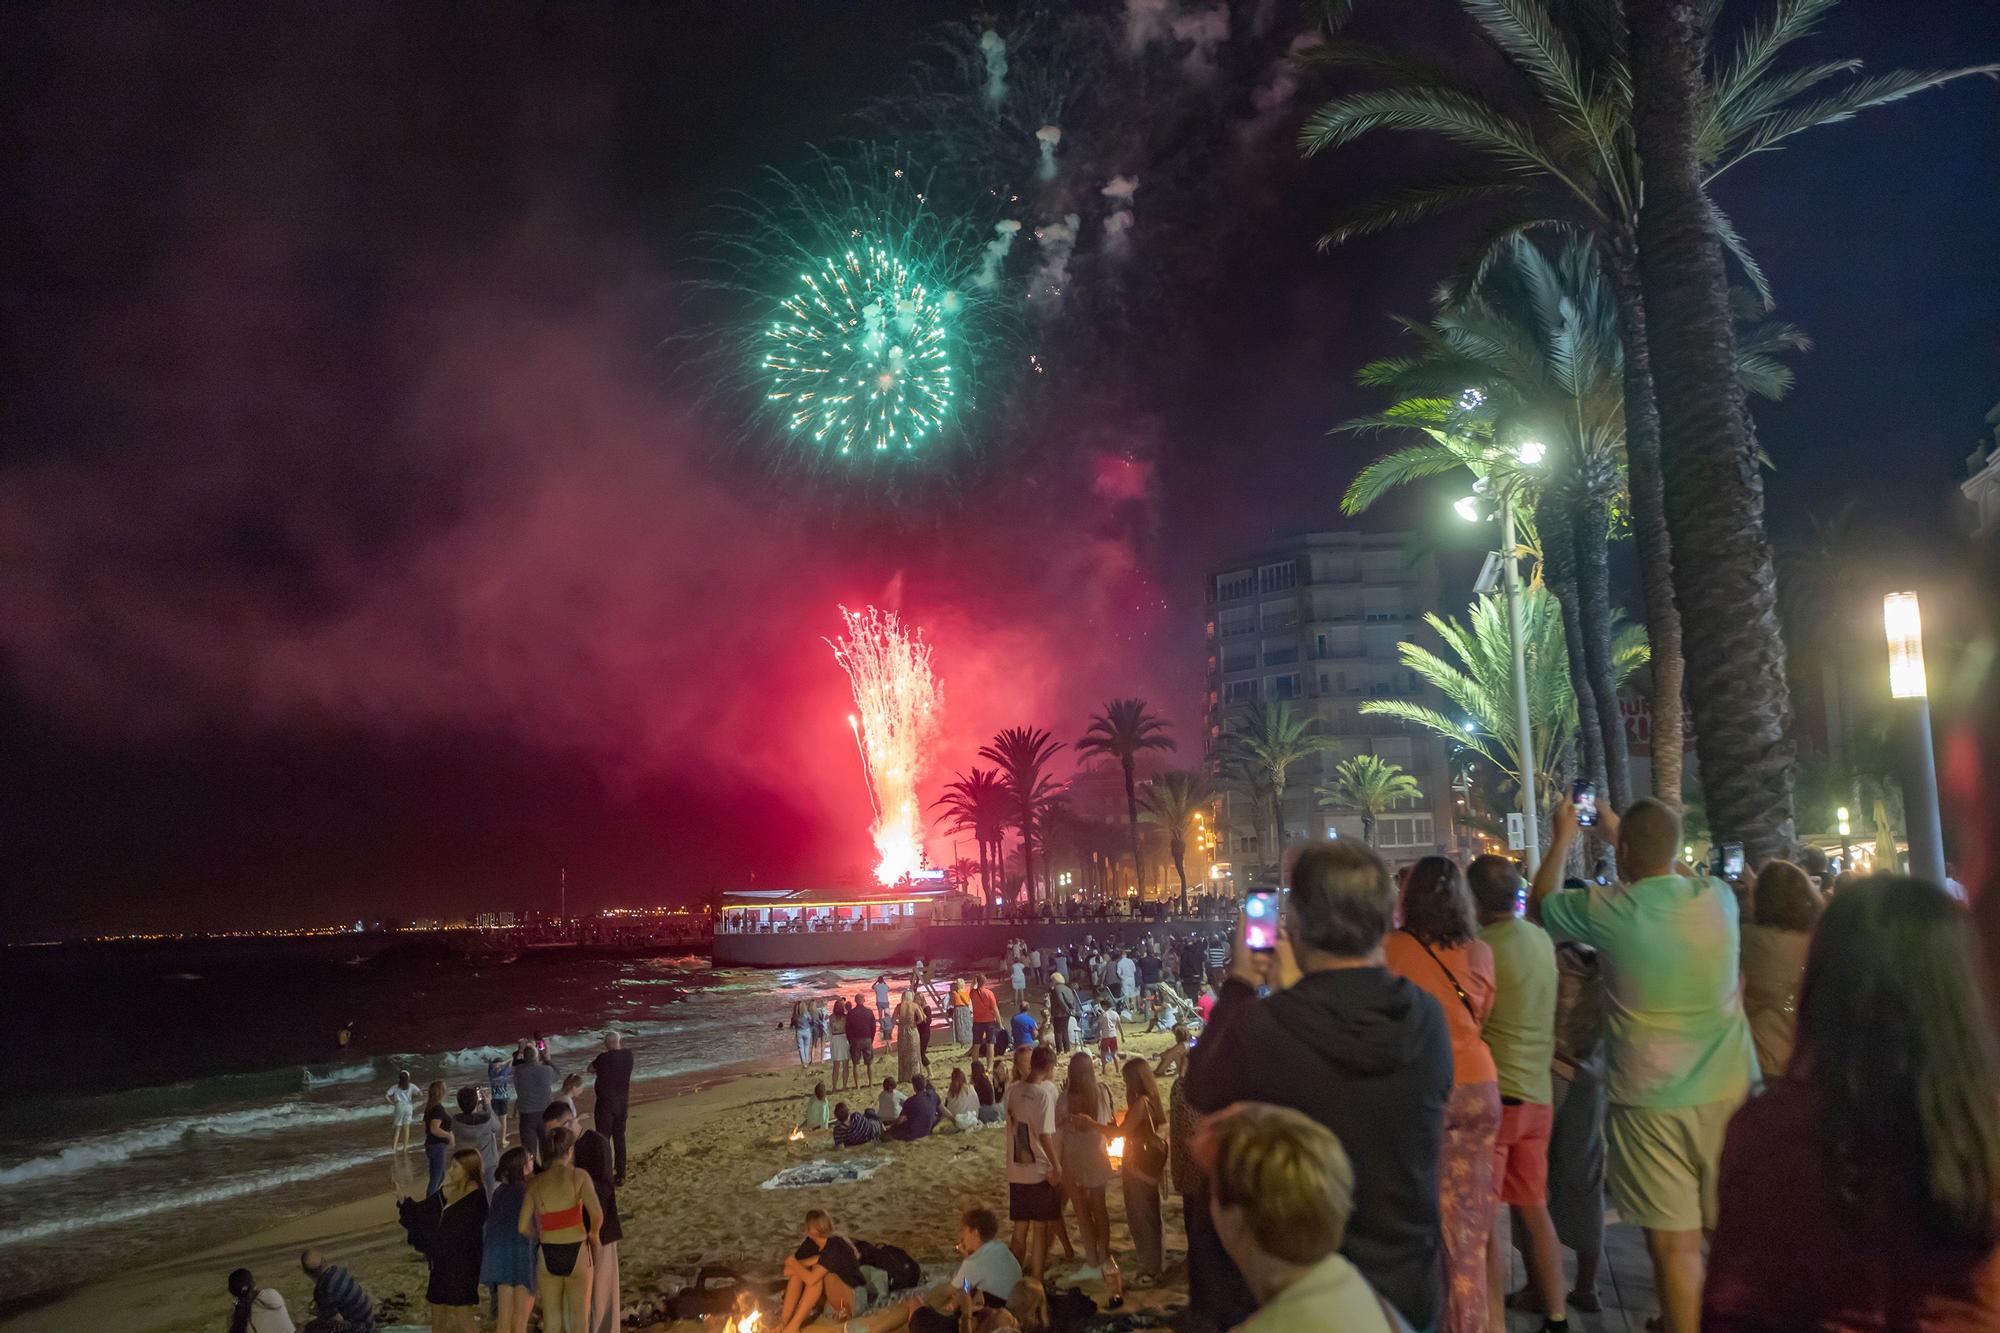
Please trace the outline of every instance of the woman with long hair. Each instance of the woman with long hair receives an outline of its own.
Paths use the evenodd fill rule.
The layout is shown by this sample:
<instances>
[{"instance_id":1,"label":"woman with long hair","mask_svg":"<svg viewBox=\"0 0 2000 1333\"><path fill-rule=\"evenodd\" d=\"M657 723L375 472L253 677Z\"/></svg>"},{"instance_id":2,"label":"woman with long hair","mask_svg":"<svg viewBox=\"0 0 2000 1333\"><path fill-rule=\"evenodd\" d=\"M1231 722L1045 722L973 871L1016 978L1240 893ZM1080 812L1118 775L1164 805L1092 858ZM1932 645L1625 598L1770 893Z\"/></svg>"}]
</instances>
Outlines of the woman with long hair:
<instances>
[{"instance_id":1,"label":"woman with long hair","mask_svg":"<svg viewBox=\"0 0 2000 1333\"><path fill-rule=\"evenodd\" d=\"M1812 933L1823 910L1823 900L1806 871L1790 861L1773 860L1746 879L1751 900L1751 920L1741 928L1740 959L1744 1006L1762 1073L1767 1080L1782 1075L1793 1047L1797 999Z\"/></svg>"},{"instance_id":2,"label":"woman with long hair","mask_svg":"<svg viewBox=\"0 0 2000 1333\"><path fill-rule=\"evenodd\" d=\"M410 1145L416 1120L415 1099L417 1092L408 1070L399 1070L397 1081L385 1094L385 1099L392 1107L392 1151L400 1156Z\"/></svg>"},{"instance_id":3,"label":"woman with long hair","mask_svg":"<svg viewBox=\"0 0 2000 1333\"><path fill-rule=\"evenodd\" d=\"M560 1126L544 1136L544 1167L529 1183L516 1224L520 1234L536 1236L540 1247L539 1289L542 1305L542 1333L586 1333L594 1254L603 1214L592 1178L574 1165L575 1134Z\"/></svg>"},{"instance_id":4,"label":"woman with long hair","mask_svg":"<svg viewBox=\"0 0 2000 1333\"><path fill-rule=\"evenodd\" d=\"M618 1333L622 1326L618 1249L622 1233L614 1181L612 1145L608 1136L592 1130L581 1135L574 1151L575 1166L589 1176L594 1186L602 1217L594 1259L587 1323L588 1333Z\"/></svg>"},{"instance_id":5,"label":"woman with long hair","mask_svg":"<svg viewBox=\"0 0 2000 1333\"><path fill-rule=\"evenodd\" d=\"M430 1267L427 1295L431 1333L478 1333L479 1290L488 1202L484 1187L484 1164L477 1150L467 1148L453 1153L445 1180L432 1205L440 1209L427 1257Z\"/></svg>"},{"instance_id":6,"label":"woman with long hair","mask_svg":"<svg viewBox=\"0 0 2000 1333\"><path fill-rule=\"evenodd\" d=\"M251 1271L246 1268L238 1268L229 1274L227 1285L234 1302L228 1333L297 1333L281 1293L272 1288L259 1288Z\"/></svg>"},{"instance_id":7,"label":"woman with long hair","mask_svg":"<svg viewBox=\"0 0 2000 1333\"><path fill-rule=\"evenodd\" d=\"M1910 878L1877 875L1843 887L1827 907L1813 936L1798 1006L1796 1042L1786 1074L1742 1107L1729 1124L1720 1168L1718 1220L1703 1297L1703 1328L1718 1333L1775 1328L1881 1328L1975 1331L2000 1328L2000 1059L1987 1019L1968 913L1937 885Z\"/></svg>"},{"instance_id":8,"label":"woman with long hair","mask_svg":"<svg viewBox=\"0 0 2000 1333\"><path fill-rule=\"evenodd\" d=\"M1108 1158L1107 1145L1114 1119L1111 1095L1098 1079L1095 1062L1087 1052L1072 1055L1062 1097L1057 1139L1063 1189L1076 1213L1085 1266L1069 1275L1072 1281L1091 1281L1103 1277L1116 1288L1117 1265L1110 1249L1106 1190L1116 1174Z\"/></svg>"},{"instance_id":9,"label":"woman with long hair","mask_svg":"<svg viewBox=\"0 0 2000 1333\"><path fill-rule=\"evenodd\" d=\"M838 997L833 1000L828 1022L831 1051L831 1062L835 1089L840 1090L849 1087L849 1041L845 1031L849 1003L843 998Z\"/></svg>"},{"instance_id":10,"label":"woman with long hair","mask_svg":"<svg viewBox=\"0 0 2000 1333\"><path fill-rule=\"evenodd\" d=\"M443 1079L431 1081L427 1090L424 1118L424 1145L428 1175L425 1198L436 1194L443 1183L454 1143L452 1120L445 1106L447 1086Z\"/></svg>"},{"instance_id":11,"label":"woman with long hair","mask_svg":"<svg viewBox=\"0 0 2000 1333\"><path fill-rule=\"evenodd\" d=\"M980 1123L988 1125L999 1124L1003 1118L1000 1097L1001 1090L988 1075L985 1063L977 1058L971 1062L969 1080L977 1100L977 1116Z\"/></svg>"},{"instance_id":12,"label":"woman with long hair","mask_svg":"<svg viewBox=\"0 0 2000 1333\"><path fill-rule=\"evenodd\" d=\"M1122 1068L1127 1107L1116 1125L1124 1140L1120 1178L1128 1228L1133 1235L1139 1271L1134 1282L1142 1288L1156 1284L1164 1264L1161 1206L1161 1183L1167 1156L1167 1117L1153 1069L1144 1058L1134 1057Z\"/></svg>"},{"instance_id":13,"label":"woman with long hair","mask_svg":"<svg viewBox=\"0 0 2000 1333\"><path fill-rule=\"evenodd\" d=\"M911 991L905 989L893 1012L899 1083L910 1083L915 1075L922 1071L922 1051L918 1031L920 1016L919 1008Z\"/></svg>"},{"instance_id":14,"label":"woman with long hair","mask_svg":"<svg viewBox=\"0 0 2000 1333\"><path fill-rule=\"evenodd\" d=\"M1475 904L1459 866L1444 856L1422 857L1404 874L1401 893L1401 926L1386 939L1386 968L1427 990L1441 1007L1453 1048L1454 1088L1446 1107L1439 1173L1442 1241L1446 1266L1444 1333L1486 1333L1489 1301L1487 1256L1497 1199L1492 1176L1501 1109L1497 1067L1480 1033L1495 996L1495 965L1490 947L1479 938Z\"/></svg>"},{"instance_id":15,"label":"woman with long hair","mask_svg":"<svg viewBox=\"0 0 2000 1333\"><path fill-rule=\"evenodd\" d=\"M800 999L794 1001L791 1010L789 1025L793 1033L801 1068L810 1067L813 1059L813 1021L808 1001Z\"/></svg>"},{"instance_id":16,"label":"woman with long hair","mask_svg":"<svg viewBox=\"0 0 2000 1333\"><path fill-rule=\"evenodd\" d=\"M534 1167L533 1159L524 1147L514 1146L501 1154L496 1172L497 1184L491 1197L479 1278L481 1284L494 1288L498 1312L495 1333L525 1333L536 1299L535 1248L533 1242L519 1233L517 1221Z\"/></svg>"},{"instance_id":17,"label":"woman with long hair","mask_svg":"<svg viewBox=\"0 0 2000 1333\"><path fill-rule=\"evenodd\" d=\"M945 1112L960 1131L966 1131L978 1128L981 1122L978 1114L981 1104L969 1081L963 1068L954 1067L951 1072L944 1107Z\"/></svg>"},{"instance_id":18,"label":"woman with long hair","mask_svg":"<svg viewBox=\"0 0 2000 1333\"><path fill-rule=\"evenodd\" d=\"M951 1015L953 1039L956 1044L971 1049L974 1034L969 985L963 977L954 981L950 996Z\"/></svg>"}]
</instances>

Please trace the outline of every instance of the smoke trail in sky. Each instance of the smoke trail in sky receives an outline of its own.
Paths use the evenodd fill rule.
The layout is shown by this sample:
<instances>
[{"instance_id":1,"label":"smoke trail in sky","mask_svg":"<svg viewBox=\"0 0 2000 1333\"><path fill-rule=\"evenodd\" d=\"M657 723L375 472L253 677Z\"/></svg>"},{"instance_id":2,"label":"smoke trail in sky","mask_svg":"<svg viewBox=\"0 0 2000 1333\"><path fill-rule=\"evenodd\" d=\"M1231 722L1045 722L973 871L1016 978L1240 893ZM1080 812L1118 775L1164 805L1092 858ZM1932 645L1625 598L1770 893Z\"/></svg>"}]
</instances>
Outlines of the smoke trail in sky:
<instances>
[{"instance_id":1,"label":"smoke trail in sky","mask_svg":"<svg viewBox=\"0 0 2000 1333\"><path fill-rule=\"evenodd\" d=\"M1042 250L1042 261L1029 283L1028 299L1050 313L1059 305L1068 276L1069 263L1080 228L1080 216L1073 212L1065 215L1061 222L1048 224L1035 230L1035 237Z\"/></svg>"},{"instance_id":2,"label":"smoke trail in sky","mask_svg":"<svg viewBox=\"0 0 2000 1333\"><path fill-rule=\"evenodd\" d=\"M1136 177L1116 176L1099 191L1107 201L1108 211L1103 223L1105 254L1114 259L1122 259L1128 256L1131 250L1130 230L1135 224L1133 201L1139 182Z\"/></svg>"},{"instance_id":3,"label":"smoke trail in sky","mask_svg":"<svg viewBox=\"0 0 2000 1333\"><path fill-rule=\"evenodd\" d=\"M1061 127L1051 124L1045 124L1035 132L1040 156L1037 175L1040 181L1049 182L1056 178L1057 170L1055 152L1062 136Z\"/></svg>"},{"instance_id":4,"label":"smoke trail in sky","mask_svg":"<svg viewBox=\"0 0 2000 1333\"><path fill-rule=\"evenodd\" d=\"M1005 100L1008 65L1005 42L996 31L989 29L980 34L979 46L984 58L986 74L985 96L990 106L996 108Z\"/></svg>"},{"instance_id":5,"label":"smoke trail in sky","mask_svg":"<svg viewBox=\"0 0 2000 1333\"><path fill-rule=\"evenodd\" d=\"M931 668L931 651L920 631L907 629L895 612L869 608L856 612L839 608L846 626L846 637L828 642L850 682L856 711L849 719L864 766L874 818L871 836L880 858L875 871L878 882L891 885L912 875L924 864L924 827L917 789L937 731L944 694Z\"/></svg>"},{"instance_id":6,"label":"smoke trail in sky","mask_svg":"<svg viewBox=\"0 0 2000 1333\"><path fill-rule=\"evenodd\" d=\"M997 283L1001 267L1012 247L1022 224L1018 220L1006 219L995 224L996 238L986 245L979 271L974 278L974 285L983 288L991 288Z\"/></svg>"}]
</instances>

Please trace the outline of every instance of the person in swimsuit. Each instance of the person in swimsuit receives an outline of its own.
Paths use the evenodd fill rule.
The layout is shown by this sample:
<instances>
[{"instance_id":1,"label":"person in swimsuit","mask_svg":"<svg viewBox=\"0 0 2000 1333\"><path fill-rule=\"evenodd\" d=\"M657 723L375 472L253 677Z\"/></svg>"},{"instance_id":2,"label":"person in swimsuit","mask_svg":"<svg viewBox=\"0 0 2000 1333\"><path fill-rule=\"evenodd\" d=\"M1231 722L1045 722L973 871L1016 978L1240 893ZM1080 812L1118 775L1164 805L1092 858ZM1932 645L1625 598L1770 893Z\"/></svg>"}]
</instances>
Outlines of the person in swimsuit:
<instances>
[{"instance_id":1,"label":"person in swimsuit","mask_svg":"<svg viewBox=\"0 0 2000 1333\"><path fill-rule=\"evenodd\" d=\"M387 1091L385 1099L392 1107L392 1151L399 1155L410 1148L416 1117L415 1099L417 1092L408 1070L401 1070L395 1085Z\"/></svg>"},{"instance_id":2,"label":"person in swimsuit","mask_svg":"<svg viewBox=\"0 0 2000 1333\"><path fill-rule=\"evenodd\" d=\"M602 1211L593 1180L574 1165L575 1134L566 1127L557 1127L545 1135L544 1167L529 1183L516 1227L523 1236L536 1236L540 1246L539 1293L542 1305L543 1333L586 1333L594 1251L602 1222Z\"/></svg>"}]
</instances>

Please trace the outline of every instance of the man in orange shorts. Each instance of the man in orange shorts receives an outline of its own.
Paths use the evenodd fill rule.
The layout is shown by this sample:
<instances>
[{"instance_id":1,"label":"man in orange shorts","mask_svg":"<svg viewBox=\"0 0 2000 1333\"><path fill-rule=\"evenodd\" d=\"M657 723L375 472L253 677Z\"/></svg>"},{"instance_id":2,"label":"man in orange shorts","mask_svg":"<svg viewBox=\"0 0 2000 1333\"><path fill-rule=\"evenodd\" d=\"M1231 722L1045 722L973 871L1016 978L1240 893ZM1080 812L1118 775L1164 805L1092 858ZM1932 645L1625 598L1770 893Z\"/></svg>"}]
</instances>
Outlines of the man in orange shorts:
<instances>
[{"instance_id":1,"label":"man in orange shorts","mask_svg":"<svg viewBox=\"0 0 2000 1333\"><path fill-rule=\"evenodd\" d=\"M1553 943L1544 930L1516 914L1522 883L1514 862L1490 854L1473 860L1466 875L1478 909L1482 938L1494 954L1495 998L1482 1034L1495 1060L1502 1102L1501 1119L1495 1143L1494 1175L1499 1201L1519 1216L1526 1241L1529 1281L1547 1318L1543 1329L1567 1329L1560 1245L1547 1205L1548 1152L1553 1120L1551 1072L1558 977ZM1491 1308L1501 1309L1512 1239L1507 1211L1497 1212L1493 1243L1488 1247Z\"/></svg>"}]
</instances>

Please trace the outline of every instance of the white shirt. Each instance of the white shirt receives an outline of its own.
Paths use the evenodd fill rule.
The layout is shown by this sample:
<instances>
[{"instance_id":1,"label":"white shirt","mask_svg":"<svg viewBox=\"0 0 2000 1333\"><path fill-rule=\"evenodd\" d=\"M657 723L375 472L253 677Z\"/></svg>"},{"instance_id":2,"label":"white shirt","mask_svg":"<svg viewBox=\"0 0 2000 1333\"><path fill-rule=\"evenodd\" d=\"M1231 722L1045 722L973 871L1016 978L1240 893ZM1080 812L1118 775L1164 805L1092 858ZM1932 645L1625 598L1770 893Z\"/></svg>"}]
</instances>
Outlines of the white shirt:
<instances>
[{"instance_id":1,"label":"white shirt","mask_svg":"<svg viewBox=\"0 0 2000 1333\"><path fill-rule=\"evenodd\" d=\"M1006 1244L997 1239L984 1244L972 1254L964 1259L954 1274L950 1284L958 1289L968 1282L975 1288L995 1296L1004 1301L1009 1299L1022 1276L1022 1268Z\"/></svg>"},{"instance_id":2,"label":"white shirt","mask_svg":"<svg viewBox=\"0 0 2000 1333\"><path fill-rule=\"evenodd\" d=\"M1052 1167L1043 1136L1053 1136L1056 1126L1057 1089L1048 1082L1015 1081L1009 1085L1005 1100L1008 1156L1007 1176L1009 1184L1037 1184L1047 1181Z\"/></svg>"},{"instance_id":3,"label":"white shirt","mask_svg":"<svg viewBox=\"0 0 2000 1333\"><path fill-rule=\"evenodd\" d=\"M899 1090L888 1089L879 1094L877 1107L878 1115L886 1125L898 1117L906 1098Z\"/></svg>"},{"instance_id":4,"label":"white shirt","mask_svg":"<svg viewBox=\"0 0 2000 1333\"><path fill-rule=\"evenodd\" d=\"M1322 1333L1326 1330L1340 1330L1344 1333L1375 1333L1408 1328L1399 1318L1392 1322L1389 1311L1353 1265L1337 1252L1313 1266L1230 1333Z\"/></svg>"},{"instance_id":5,"label":"white shirt","mask_svg":"<svg viewBox=\"0 0 2000 1333\"><path fill-rule=\"evenodd\" d=\"M1025 969L1021 963L1017 962L1012 966L1011 980L1014 989L1026 989L1026 980Z\"/></svg>"},{"instance_id":6,"label":"white shirt","mask_svg":"<svg viewBox=\"0 0 2000 1333\"><path fill-rule=\"evenodd\" d=\"M1039 969L1042 965L1042 955L1041 950L1037 949L1030 952L1030 963L1033 968Z\"/></svg>"},{"instance_id":7,"label":"white shirt","mask_svg":"<svg viewBox=\"0 0 2000 1333\"><path fill-rule=\"evenodd\" d=\"M1137 968L1133 960L1128 957L1121 957L1117 964L1117 972L1120 984L1121 993L1129 995L1136 990Z\"/></svg>"}]
</instances>

